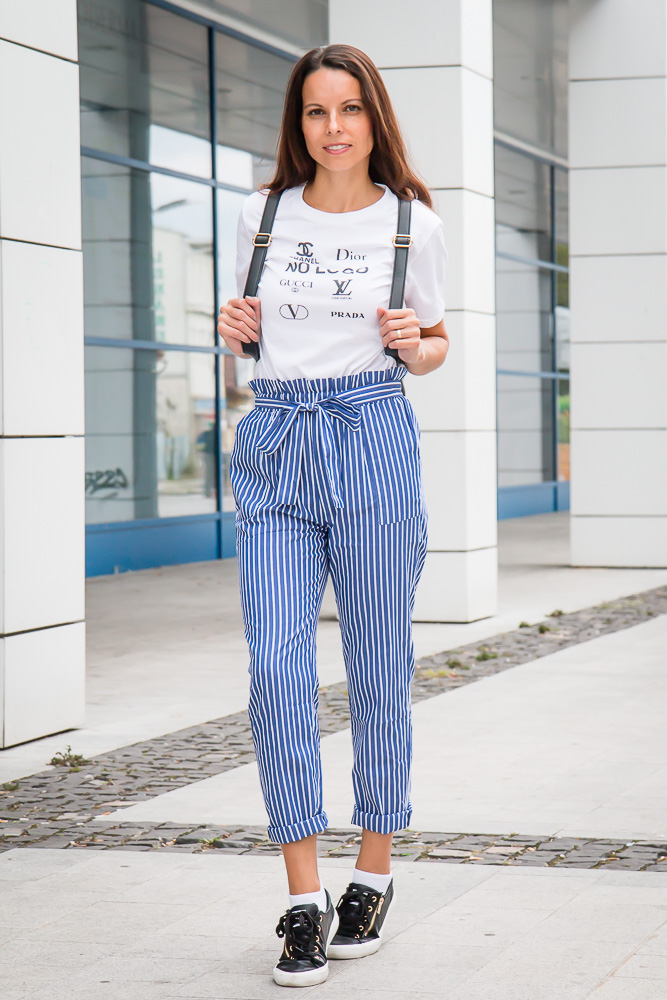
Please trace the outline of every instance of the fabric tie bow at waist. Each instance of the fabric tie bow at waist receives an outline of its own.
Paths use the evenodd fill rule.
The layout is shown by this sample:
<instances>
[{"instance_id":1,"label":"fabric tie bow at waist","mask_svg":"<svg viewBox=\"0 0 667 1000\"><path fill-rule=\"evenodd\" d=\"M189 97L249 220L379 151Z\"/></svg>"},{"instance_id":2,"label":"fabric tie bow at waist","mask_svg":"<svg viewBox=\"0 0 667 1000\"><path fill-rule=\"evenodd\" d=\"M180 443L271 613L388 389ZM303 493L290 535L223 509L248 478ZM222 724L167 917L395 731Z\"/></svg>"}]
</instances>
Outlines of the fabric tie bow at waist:
<instances>
[{"instance_id":1,"label":"fabric tie bow at waist","mask_svg":"<svg viewBox=\"0 0 667 1000\"><path fill-rule=\"evenodd\" d=\"M354 431L358 431L361 425L361 414L360 405L380 400L395 395L402 395L401 383L390 381L360 387L314 401L291 400L272 397L257 396L254 405L284 410L284 414L262 433L256 443L258 449L268 454L275 452L288 435L293 430L284 449L275 498L277 504L295 504L297 500L305 431L305 419L297 419L301 413L312 412L317 420L320 446L322 451L330 492L336 507L340 508L344 506L341 493L339 457L336 443L332 417L338 418Z\"/></svg>"}]
</instances>

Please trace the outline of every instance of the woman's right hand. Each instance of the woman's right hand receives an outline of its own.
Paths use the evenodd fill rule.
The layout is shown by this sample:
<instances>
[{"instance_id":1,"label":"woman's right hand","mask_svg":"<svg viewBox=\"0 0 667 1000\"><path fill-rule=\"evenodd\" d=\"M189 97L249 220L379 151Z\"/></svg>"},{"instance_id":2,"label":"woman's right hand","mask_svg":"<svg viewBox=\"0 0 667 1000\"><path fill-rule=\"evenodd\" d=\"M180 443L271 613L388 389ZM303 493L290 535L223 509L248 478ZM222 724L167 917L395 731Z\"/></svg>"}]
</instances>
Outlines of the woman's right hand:
<instances>
[{"instance_id":1,"label":"woman's right hand","mask_svg":"<svg viewBox=\"0 0 667 1000\"><path fill-rule=\"evenodd\" d=\"M244 298L231 298L226 305L221 305L217 328L219 334L233 353L238 356L244 356L243 344L252 340L259 341L261 330L261 307L259 298L248 296Z\"/></svg>"}]
</instances>

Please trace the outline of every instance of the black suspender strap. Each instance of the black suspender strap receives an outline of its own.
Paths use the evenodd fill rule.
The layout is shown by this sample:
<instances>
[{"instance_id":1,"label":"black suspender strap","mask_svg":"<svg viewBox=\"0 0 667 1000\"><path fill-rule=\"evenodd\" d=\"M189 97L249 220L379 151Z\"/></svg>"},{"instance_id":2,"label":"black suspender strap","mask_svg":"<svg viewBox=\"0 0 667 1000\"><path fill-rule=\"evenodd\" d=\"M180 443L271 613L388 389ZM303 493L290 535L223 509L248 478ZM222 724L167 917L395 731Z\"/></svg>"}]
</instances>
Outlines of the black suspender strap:
<instances>
[{"instance_id":1,"label":"black suspender strap","mask_svg":"<svg viewBox=\"0 0 667 1000\"><path fill-rule=\"evenodd\" d=\"M243 296L256 297L258 287L262 272L268 247L272 239L271 234L278 205L283 192L270 192L267 198L260 224L260 232L256 233L253 239L254 248L249 268ZM259 360L260 353L259 342L251 341L243 346L243 353Z\"/></svg>"},{"instance_id":2,"label":"black suspender strap","mask_svg":"<svg viewBox=\"0 0 667 1000\"><path fill-rule=\"evenodd\" d=\"M397 232L392 239L395 249L394 261L390 299L388 308L393 309L403 308L403 304L409 248L413 241L410 231L411 209L411 200L403 199L398 197L398 209ZM402 364L398 351L398 349L387 347L383 350L385 354L395 359L398 364ZM403 378L401 384L402 393L406 395Z\"/></svg>"}]
</instances>

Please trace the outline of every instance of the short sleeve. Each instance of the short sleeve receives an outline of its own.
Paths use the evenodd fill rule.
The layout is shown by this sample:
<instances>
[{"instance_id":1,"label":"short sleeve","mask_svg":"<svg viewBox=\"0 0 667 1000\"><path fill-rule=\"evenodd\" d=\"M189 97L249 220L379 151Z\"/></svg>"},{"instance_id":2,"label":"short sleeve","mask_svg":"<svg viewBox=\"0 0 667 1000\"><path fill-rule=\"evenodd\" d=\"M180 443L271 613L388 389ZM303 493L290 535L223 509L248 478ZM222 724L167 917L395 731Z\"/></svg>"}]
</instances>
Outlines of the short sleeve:
<instances>
[{"instance_id":1,"label":"short sleeve","mask_svg":"<svg viewBox=\"0 0 667 1000\"><path fill-rule=\"evenodd\" d=\"M414 309L421 327L426 328L434 326L444 318L445 310L445 284L448 253L446 248L443 221L437 216L437 222L427 240L414 256L409 251L404 299L406 307Z\"/></svg>"}]
</instances>

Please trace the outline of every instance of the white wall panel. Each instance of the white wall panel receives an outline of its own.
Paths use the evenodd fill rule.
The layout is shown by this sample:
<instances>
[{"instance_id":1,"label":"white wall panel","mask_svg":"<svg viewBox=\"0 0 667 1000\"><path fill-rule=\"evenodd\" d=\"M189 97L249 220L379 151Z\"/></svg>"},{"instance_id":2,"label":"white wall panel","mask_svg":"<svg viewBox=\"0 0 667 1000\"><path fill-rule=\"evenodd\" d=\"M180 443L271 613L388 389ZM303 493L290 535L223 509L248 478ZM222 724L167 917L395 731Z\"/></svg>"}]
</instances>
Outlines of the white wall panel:
<instances>
[{"instance_id":1,"label":"white wall panel","mask_svg":"<svg viewBox=\"0 0 667 1000\"><path fill-rule=\"evenodd\" d=\"M67 59L76 61L78 57L77 52L77 0L16 0L0 0L0 38Z\"/></svg>"},{"instance_id":2,"label":"white wall panel","mask_svg":"<svg viewBox=\"0 0 667 1000\"><path fill-rule=\"evenodd\" d=\"M667 565L667 517L649 517L573 516L570 521L571 565L625 567L663 567Z\"/></svg>"},{"instance_id":3,"label":"white wall panel","mask_svg":"<svg viewBox=\"0 0 667 1000\"><path fill-rule=\"evenodd\" d=\"M495 547L466 552L446 552L430 551L427 555L416 598L413 620L423 622L468 622L489 616L489 608L497 607L497 550Z\"/></svg>"},{"instance_id":4,"label":"white wall panel","mask_svg":"<svg viewBox=\"0 0 667 1000\"><path fill-rule=\"evenodd\" d=\"M419 424L423 431L446 429L454 431L473 430L495 430L495 386L496 382L494 321L492 316L469 312L454 312L445 316L445 323L450 342L446 363L427 377L406 378L406 390L417 414Z\"/></svg>"},{"instance_id":5,"label":"white wall panel","mask_svg":"<svg viewBox=\"0 0 667 1000\"><path fill-rule=\"evenodd\" d=\"M497 543L496 498L495 437L493 432L465 433L443 432L423 432L421 442L424 470L424 490L429 516L429 548L435 550L467 550L493 546Z\"/></svg>"},{"instance_id":6,"label":"white wall panel","mask_svg":"<svg viewBox=\"0 0 667 1000\"><path fill-rule=\"evenodd\" d=\"M570 157L570 166L575 168L665 165L667 151L664 140L667 93L663 78L573 81L570 85L569 129L573 144L574 158Z\"/></svg>"},{"instance_id":7,"label":"white wall panel","mask_svg":"<svg viewBox=\"0 0 667 1000\"><path fill-rule=\"evenodd\" d=\"M465 68L439 66L413 70L385 69L382 74L414 161L432 186L443 188L463 187L490 197L493 192L493 147L489 138L492 134L493 95L492 82ZM457 148L457 156L450 155L452 147Z\"/></svg>"},{"instance_id":8,"label":"white wall panel","mask_svg":"<svg viewBox=\"0 0 667 1000\"><path fill-rule=\"evenodd\" d=\"M16 438L0 440L0 508L4 562L4 586L0 626L0 633L10 633L77 621L84 617L85 532L84 521L84 438L59 438Z\"/></svg>"},{"instance_id":9,"label":"white wall panel","mask_svg":"<svg viewBox=\"0 0 667 1000\"><path fill-rule=\"evenodd\" d=\"M0 134L2 138L2 151L0 155L0 237L75 249L81 249L81 216L79 78L78 65L8 42L0 41Z\"/></svg>"},{"instance_id":10,"label":"white wall panel","mask_svg":"<svg viewBox=\"0 0 667 1000\"><path fill-rule=\"evenodd\" d=\"M663 516L667 508L667 430L620 430L580 430L572 435L571 454L572 479L571 498L573 515Z\"/></svg>"},{"instance_id":11,"label":"white wall panel","mask_svg":"<svg viewBox=\"0 0 667 1000\"><path fill-rule=\"evenodd\" d=\"M420 0L419 5L408 8L402 0L365 0L364 4L356 0L334 0L329 4L330 42L353 44L367 52L379 67L445 66L463 64L483 75L492 76L491 0L466 0L465 4L446 2L442 0Z\"/></svg>"},{"instance_id":12,"label":"white wall panel","mask_svg":"<svg viewBox=\"0 0 667 1000\"><path fill-rule=\"evenodd\" d=\"M667 201L667 170L663 165L612 169L587 169L570 172L570 254L576 255L643 254L665 253L667 249L667 231L665 225Z\"/></svg>"},{"instance_id":13,"label":"white wall panel","mask_svg":"<svg viewBox=\"0 0 667 1000\"><path fill-rule=\"evenodd\" d=\"M571 410L571 427L577 429L612 429L621 427L627 429L658 429L667 427L667 343L650 343L574 344L570 350L574 374Z\"/></svg>"},{"instance_id":14,"label":"white wall panel","mask_svg":"<svg viewBox=\"0 0 667 1000\"><path fill-rule=\"evenodd\" d=\"M667 256L663 254L643 254L635 256L605 256L577 258L573 260L570 278L570 333L572 342L643 341L664 341L667 328Z\"/></svg>"},{"instance_id":15,"label":"white wall panel","mask_svg":"<svg viewBox=\"0 0 667 1000\"><path fill-rule=\"evenodd\" d=\"M0 638L2 674L0 678L4 688L4 738L1 745L5 747L84 725L85 707L85 624L82 622Z\"/></svg>"},{"instance_id":16,"label":"white wall panel","mask_svg":"<svg viewBox=\"0 0 667 1000\"><path fill-rule=\"evenodd\" d=\"M84 434L83 323L83 306L82 257L80 252L13 241L1 240L0 245L0 331L2 338L2 407L0 413L0 433L15 436Z\"/></svg>"},{"instance_id":17,"label":"white wall panel","mask_svg":"<svg viewBox=\"0 0 667 1000\"><path fill-rule=\"evenodd\" d=\"M438 190L439 212L445 222L449 257L448 262L448 308L452 310L463 309L495 315L495 245L494 241L495 211L493 199L465 190Z\"/></svg>"},{"instance_id":18,"label":"white wall panel","mask_svg":"<svg viewBox=\"0 0 667 1000\"><path fill-rule=\"evenodd\" d=\"M639 5L620 0L577 0L570 7L571 27L569 53L569 75L572 80L664 76L667 70L666 55L666 9L662 0L645 0Z\"/></svg>"}]
</instances>

